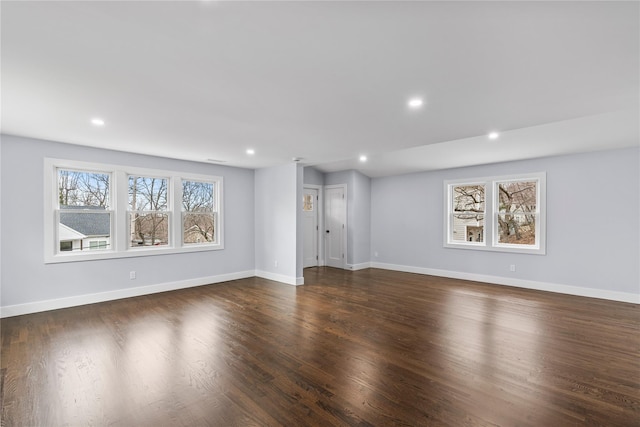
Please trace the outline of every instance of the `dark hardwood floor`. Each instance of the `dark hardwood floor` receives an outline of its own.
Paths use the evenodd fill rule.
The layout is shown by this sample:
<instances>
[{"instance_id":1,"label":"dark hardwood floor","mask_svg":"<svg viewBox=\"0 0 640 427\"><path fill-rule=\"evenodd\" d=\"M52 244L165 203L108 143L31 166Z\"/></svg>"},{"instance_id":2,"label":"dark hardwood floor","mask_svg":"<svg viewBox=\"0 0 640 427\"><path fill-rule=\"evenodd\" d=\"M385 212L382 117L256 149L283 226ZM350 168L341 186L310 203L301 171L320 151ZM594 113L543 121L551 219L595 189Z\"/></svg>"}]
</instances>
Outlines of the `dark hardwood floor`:
<instances>
[{"instance_id":1,"label":"dark hardwood floor","mask_svg":"<svg viewBox=\"0 0 640 427\"><path fill-rule=\"evenodd\" d=\"M305 286L295 287L255 278L80 307L2 319L1 388L2 426L73 426L96 425L139 426L314 426L318 425L499 426L640 426L640 338L638 305L539 292L457 280L371 269L351 272L325 268L305 269Z\"/></svg>"}]
</instances>

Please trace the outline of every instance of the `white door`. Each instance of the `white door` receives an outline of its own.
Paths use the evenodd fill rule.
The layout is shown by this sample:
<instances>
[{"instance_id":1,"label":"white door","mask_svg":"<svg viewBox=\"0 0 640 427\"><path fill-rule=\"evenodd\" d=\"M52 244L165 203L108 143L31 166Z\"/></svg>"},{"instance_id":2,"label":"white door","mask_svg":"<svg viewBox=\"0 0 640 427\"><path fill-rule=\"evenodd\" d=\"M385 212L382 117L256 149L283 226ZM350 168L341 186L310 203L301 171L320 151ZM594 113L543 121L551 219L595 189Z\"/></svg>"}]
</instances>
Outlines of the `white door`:
<instances>
[{"instance_id":1,"label":"white door","mask_svg":"<svg viewBox=\"0 0 640 427\"><path fill-rule=\"evenodd\" d=\"M330 187L325 188L325 242L326 262L327 266L341 268L345 268L346 256L346 211L345 188L342 186Z\"/></svg>"},{"instance_id":2,"label":"white door","mask_svg":"<svg viewBox=\"0 0 640 427\"><path fill-rule=\"evenodd\" d=\"M319 200L318 195L318 189L304 188L303 199L303 219L304 229L303 242L304 268L310 267L318 265L318 204Z\"/></svg>"}]
</instances>

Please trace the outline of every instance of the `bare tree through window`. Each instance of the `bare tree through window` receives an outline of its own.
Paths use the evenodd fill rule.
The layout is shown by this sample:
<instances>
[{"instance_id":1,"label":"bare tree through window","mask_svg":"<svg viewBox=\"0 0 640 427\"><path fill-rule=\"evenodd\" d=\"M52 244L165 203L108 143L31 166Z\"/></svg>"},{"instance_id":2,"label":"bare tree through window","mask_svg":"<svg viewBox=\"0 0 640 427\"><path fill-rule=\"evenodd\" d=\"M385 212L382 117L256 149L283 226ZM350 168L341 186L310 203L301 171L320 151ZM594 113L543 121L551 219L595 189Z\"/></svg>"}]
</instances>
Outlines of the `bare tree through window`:
<instances>
[{"instance_id":1,"label":"bare tree through window","mask_svg":"<svg viewBox=\"0 0 640 427\"><path fill-rule=\"evenodd\" d=\"M215 212L214 187L214 183L195 181L190 181L184 180L182 187L183 231L183 243L187 244L215 242L216 217Z\"/></svg>"},{"instance_id":2,"label":"bare tree through window","mask_svg":"<svg viewBox=\"0 0 640 427\"><path fill-rule=\"evenodd\" d=\"M502 182L498 184L498 210L497 214L498 230L498 242L501 243L527 245L536 245L537 187L537 181L513 181L511 182Z\"/></svg>"},{"instance_id":3,"label":"bare tree through window","mask_svg":"<svg viewBox=\"0 0 640 427\"><path fill-rule=\"evenodd\" d=\"M484 241L485 196L485 185L460 185L452 187L453 221L452 236L453 240L477 242Z\"/></svg>"},{"instance_id":4,"label":"bare tree through window","mask_svg":"<svg viewBox=\"0 0 640 427\"><path fill-rule=\"evenodd\" d=\"M169 227L169 215L167 211L168 180L164 178L133 176L129 176L129 203L131 230L131 247L168 245Z\"/></svg>"},{"instance_id":5,"label":"bare tree through window","mask_svg":"<svg viewBox=\"0 0 640 427\"><path fill-rule=\"evenodd\" d=\"M88 249L106 249L110 247L111 237L111 231L110 192L110 174L90 171L57 169L58 220L57 231L58 241L57 246L60 252L81 251Z\"/></svg>"},{"instance_id":6,"label":"bare tree through window","mask_svg":"<svg viewBox=\"0 0 640 427\"><path fill-rule=\"evenodd\" d=\"M83 171L61 170L58 171L58 183L59 205L79 207L84 206L97 206L106 208L109 202L108 198L109 192L109 175L101 173Z\"/></svg>"}]
</instances>

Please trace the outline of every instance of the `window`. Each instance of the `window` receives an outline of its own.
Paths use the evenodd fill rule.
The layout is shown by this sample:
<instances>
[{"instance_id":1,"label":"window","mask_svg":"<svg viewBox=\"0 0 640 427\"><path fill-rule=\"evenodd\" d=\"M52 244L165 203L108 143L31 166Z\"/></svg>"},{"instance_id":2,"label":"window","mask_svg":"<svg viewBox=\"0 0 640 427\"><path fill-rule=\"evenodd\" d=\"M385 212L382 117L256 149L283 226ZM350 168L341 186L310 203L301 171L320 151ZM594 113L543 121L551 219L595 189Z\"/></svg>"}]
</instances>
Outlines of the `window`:
<instances>
[{"instance_id":1,"label":"window","mask_svg":"<svg viewBox=\"0 0 640 427\"><path fill-rule=\"evenodd\" d=\"M451 187L452 195L452 209L450 221L452 231L451 240L461 242L484 242L485 202L485 187L483 184L473 185L466 184L464 185L454 185Z\"/></svg>"},{"instance_id":2,"label":"window","mask_svg":"<svg viewBox=\"0 0 640 427\"><path fill-rule=\"evenodd\" d=\"M189 174L167 171L136 168L54 159L45 159L45 262L49 263L151 255L223 249L222 198L222 177Z\"/></svg>"},{"instance_id":3,"label":"window","mask_svg":"<svg viewBox=\"0 0 640 427\"><path fill-rule=\"evenodd\" d=\"M130 226L130 248L137 248L148 246L169 245L169 223L168 200L168 178L129 176L128 181L129 195L129 203L128 218Z\"/></svg>"},{"instance_id":4,"label":"window","mask_svg":"<svg viewBox=\"0 0 640 427\"><path fill-rule=\"evenodd\" d=\"M215 182L207 182L184 180L182 183L182 235L184 244L203 244L216 242L217 218L216 207L215 186Z\"/></svg>"},{"instance_id":5,"label":"window","mask_svg":"<svg viewBox=\"0 0 640 427\"><path fill-rule=\"evenodd\" d=\"M474 179L462 181L445 181L445 247L540 254L545 254L545 222L544 210L546 195L546 178L544 172L528 175Z\"/></svg>"},{"instance_id":6,"label":"window","mask_svg":"<svg viewBox=\"0 0 640 427\"><path fill-rule=\"evenodd\" d=\"M538 203L538 180L525 180L523 181L503 181L495 183L496 202L495 215L494 228L496 235L495 240L497 245L514 245L535 246L537 241L536 232L539 228L535 225L539 222L537 209Z\"/></svg>"},{"instance_id":7,"label":"window","mask_svg":"<svg viewBox=\"0 0 640 427\"><path fill-rule=\"evenodd\" d=\"M104 240L101 240L97 241L91 241L89 242L90 248L91 250L100 249L105 249L107 246L107 242Z\"/></svg>"},{"instance_id":8,"label":"window","mask_svg":"<svg viewBox=\"0 0 640 427\"><path fill-rule=\"evenodd\" d=\"M59 251L70 252L97 249L107 249L111 234L111 220L112 214L109 203L111 175L103 172L86 170L73 170L61 168L56 168L57 182L57 200L55 213L58 245ZM93 247L92 239L101 238L105 243L102 247Z\"/></svg>"}]
</instances>

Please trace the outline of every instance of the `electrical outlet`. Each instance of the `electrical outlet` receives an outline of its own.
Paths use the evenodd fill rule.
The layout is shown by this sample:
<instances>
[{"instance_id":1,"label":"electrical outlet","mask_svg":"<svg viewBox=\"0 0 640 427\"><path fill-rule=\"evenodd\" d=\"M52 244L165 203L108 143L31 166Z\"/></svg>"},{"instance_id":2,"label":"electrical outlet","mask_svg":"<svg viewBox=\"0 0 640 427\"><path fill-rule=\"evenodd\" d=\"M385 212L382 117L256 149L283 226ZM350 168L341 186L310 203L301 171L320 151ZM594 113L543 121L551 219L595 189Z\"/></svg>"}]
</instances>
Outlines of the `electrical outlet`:
<instances>
[{"instance_id":1,"label":"electrical outlet","mask_svg":"<svg viewBox=\"0 0 640 427\"><path fill-rule=\"evenodd\" d=\"M279 261L275 260L274 265L277 269L278 266L278 262Z\"/></svg>"},{"instance_id":2,"label":"electrical outlet","mask_svg":"<svg viewBox=\"0 0 640 427\"><path fill-rule=\"evenodd\" d=\"M130 280L132 280L136 279L136 271L130 271L129 276Z\"/></svg>"},{"instance_id":3,"label":"electrical outlet","mask_svg":"<svg viewBox=\"0 0 640 427\"><path fill-rule=\"evenodd\" d=\"M511 272L515 272L516 270L516 266L515 264L511 264L510 266L510 270Z\"/></svg>"},{"instance_id":4,"label":"electrical outlet","mask_svg":"<svg viewBox=\"0 0 640 427\"><path fill-rule=\"evenodd\" d=\"M377 251L374 252L374 257L378 257L379 255Z\"/></svg>"}]
</instances>

